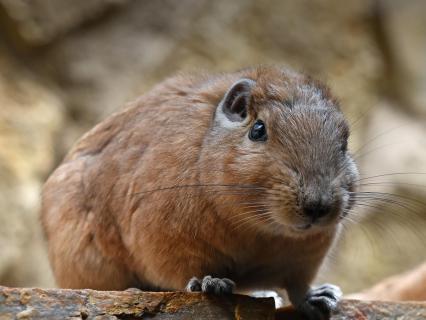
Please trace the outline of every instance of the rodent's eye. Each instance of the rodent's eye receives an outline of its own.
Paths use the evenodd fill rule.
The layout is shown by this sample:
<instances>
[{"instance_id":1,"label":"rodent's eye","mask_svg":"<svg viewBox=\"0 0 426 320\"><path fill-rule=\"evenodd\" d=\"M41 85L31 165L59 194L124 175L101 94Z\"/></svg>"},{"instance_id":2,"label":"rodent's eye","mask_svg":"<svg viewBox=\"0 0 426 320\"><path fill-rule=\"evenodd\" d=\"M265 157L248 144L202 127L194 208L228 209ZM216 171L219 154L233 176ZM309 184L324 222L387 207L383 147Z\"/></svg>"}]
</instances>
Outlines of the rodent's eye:
<instances>
[{"instance_id":1,"label":"rodent's eye","mask_svg":"<svg viewBox=\"0 0 426 320\"><path fill-rule=\"evenodd\" d=\"M267 140L267 136L266 127L263 121L261 120L256 120L249 133L249 139L253 141L265 141Z\"/></svg>"}]
</instances>

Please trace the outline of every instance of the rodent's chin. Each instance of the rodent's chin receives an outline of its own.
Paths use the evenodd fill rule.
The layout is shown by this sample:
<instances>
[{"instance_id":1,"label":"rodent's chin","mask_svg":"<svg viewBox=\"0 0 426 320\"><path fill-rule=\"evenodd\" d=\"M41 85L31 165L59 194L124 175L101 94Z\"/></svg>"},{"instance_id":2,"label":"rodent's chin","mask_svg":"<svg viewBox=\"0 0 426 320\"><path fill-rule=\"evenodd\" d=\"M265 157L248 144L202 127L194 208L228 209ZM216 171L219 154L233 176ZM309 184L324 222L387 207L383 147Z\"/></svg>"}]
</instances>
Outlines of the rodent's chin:
<instances>
[{"instance_id":1,"label":"rodent's chin","mask_svg":"<svg viewBox=\"0 0 426 320\"><path fill-rule=\"evenodd\" d=\"M298 225L293 226L293 229L297 231L301 231L310 229L314 226L313 225L312 223L308 223L304 224Z\"/></svg>"},{"instance_id":2,"label":"rodent's chin","mask_svg":"<svg viewBox=\"0 0 426 320\"><path fill-rule=\"evenodd\" d=\"M337 226L336 223L326 224L308 223L303 224L285 225L284 227L292 236L301 237L310 235L314 234L331 232L335 230L336 226Z\"/></svg>"}]
</instances>

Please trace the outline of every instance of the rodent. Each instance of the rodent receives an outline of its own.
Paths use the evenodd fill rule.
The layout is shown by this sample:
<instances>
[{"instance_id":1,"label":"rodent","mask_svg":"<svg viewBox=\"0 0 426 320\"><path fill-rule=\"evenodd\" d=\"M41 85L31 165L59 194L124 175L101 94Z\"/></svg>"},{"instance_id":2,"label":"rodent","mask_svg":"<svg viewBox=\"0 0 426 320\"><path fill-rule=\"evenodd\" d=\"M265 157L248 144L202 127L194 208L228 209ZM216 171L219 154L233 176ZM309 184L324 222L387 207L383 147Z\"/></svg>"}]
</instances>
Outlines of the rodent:
<instances>
[{"instance_id":1,"label":"rodent","mask_svg":"<svg viewBox=\"0 0 426 320\"><path fill-rule=\"evenodd\" d=\"M180 74L161 83L134 102L97 125L80 139L43 187L41 220L47 238L51 265L58 285L65 288L90 288L102 290L119 290L135 287L145 290L182 290L227 293L233 291L235 282L238 290L267 289L286 289L291 303L313 317L335 308L340 293L337 287L326 285L312 290L310 286L325 256L340 232L341 221L351 208L358 175L357 167L347 148L349 129L338 103L325 86L305 75L281 67L270 66L249 68L232 73L213 75Z\"/></svg>"}]
</instances>

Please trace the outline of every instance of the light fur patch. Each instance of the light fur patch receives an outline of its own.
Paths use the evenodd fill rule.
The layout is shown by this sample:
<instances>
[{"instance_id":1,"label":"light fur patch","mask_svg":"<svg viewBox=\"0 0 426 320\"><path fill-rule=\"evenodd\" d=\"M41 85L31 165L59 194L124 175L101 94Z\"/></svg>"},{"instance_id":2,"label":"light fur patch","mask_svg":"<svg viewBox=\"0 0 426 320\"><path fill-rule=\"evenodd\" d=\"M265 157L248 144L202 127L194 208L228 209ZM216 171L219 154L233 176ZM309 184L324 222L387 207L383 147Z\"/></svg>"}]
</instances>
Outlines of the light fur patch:
<instances>
[{"instance_id":1,"label":"light fur patch","mask_svg":"<svg viewBox=\"0 0 426 320\"><path fill-rule=\"evenodd\" d=\"M248 123L249 119L249 117L247 117L242 121L241 122L237 121L231 121L226 115L223 110L223 102L222 100L217 108L215 115L215 124L219 126L228 129L233 129L241 127Z\"/></svg>"}]
</instances>

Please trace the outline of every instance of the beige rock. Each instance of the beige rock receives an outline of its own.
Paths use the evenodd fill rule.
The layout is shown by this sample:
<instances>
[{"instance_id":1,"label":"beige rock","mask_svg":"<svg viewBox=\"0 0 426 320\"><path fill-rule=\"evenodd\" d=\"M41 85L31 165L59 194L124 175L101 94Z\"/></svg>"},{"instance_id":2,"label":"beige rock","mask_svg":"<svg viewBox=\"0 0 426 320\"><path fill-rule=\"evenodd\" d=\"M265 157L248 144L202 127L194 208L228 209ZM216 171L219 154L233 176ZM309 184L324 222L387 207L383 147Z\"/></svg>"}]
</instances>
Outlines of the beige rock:
<instances>
[{"instance_id":1,"label":"beige rock","mask_svg":"<svg viewBox=\"0 0 426 320\"><path fill-rule=\"evenodd\" d=\"M251 0L237 1L172 1L134 1L103 24L99 24L87 30L67 38L49 51L41 60L43 67L48 68L53 79L63 84L64 93L75 118L82 126L83 131L163 78L182 70L226 71L261 63L278 63L308 72L328 81L353 122L374 103L377 96L377 84L382 68L379 55L367 20L370 13L368 0L344 2L334 0L326 1L284 1L272 0L264 2Z\"/></svg>"},{"instance_id":2,"label":"beige rock","mask_svg":"<svg viewBox=\"0 0 426 320\"><path fill-rule=\"evenodd\" d=\"M386 50L390 60L389 65L391 79L389 91L400 99L402 105L405 109L410 108L426 119L426 20L425 16L426 8L426 2L422 0L380 0L381 9L383 36L387 46Z\"/></svg>"},{"instance_id":3,"label":"beige rock","mask_svg":"<svg viewBox=\"0 0 426 320\"><path fill-rule=\"evenodd\" d=\"M93 0L89 1L81 0L76 0L72 1L62 0L49 1L43 0L34 0L30 1L20 0L0 0L0 7L6 13L4 23L8 25L9 36L19 37L14 41L21 41L29 45L44 45L50 42L57 37L66 33L78 27L85 22L93 20L114 5L123 4L127 0Z\"/></svg>"},{"instance_id":4,"label":"beige rock","mask_svg":"<svg viewBox=\"0 0 426 320\"><path fill-rule=\"evenodd\" d=\"M16 285L53 285L50 275L38 221L39 196L43 180L52 167L54 162L55 154L53 150L54 140L62 120L61 111L62 105L56 96L41 85L39 79L33 77L24 70L0 47L0 114L0 267L0 283L5 284L12 283Z\"/></svg>"}]
</instances>

